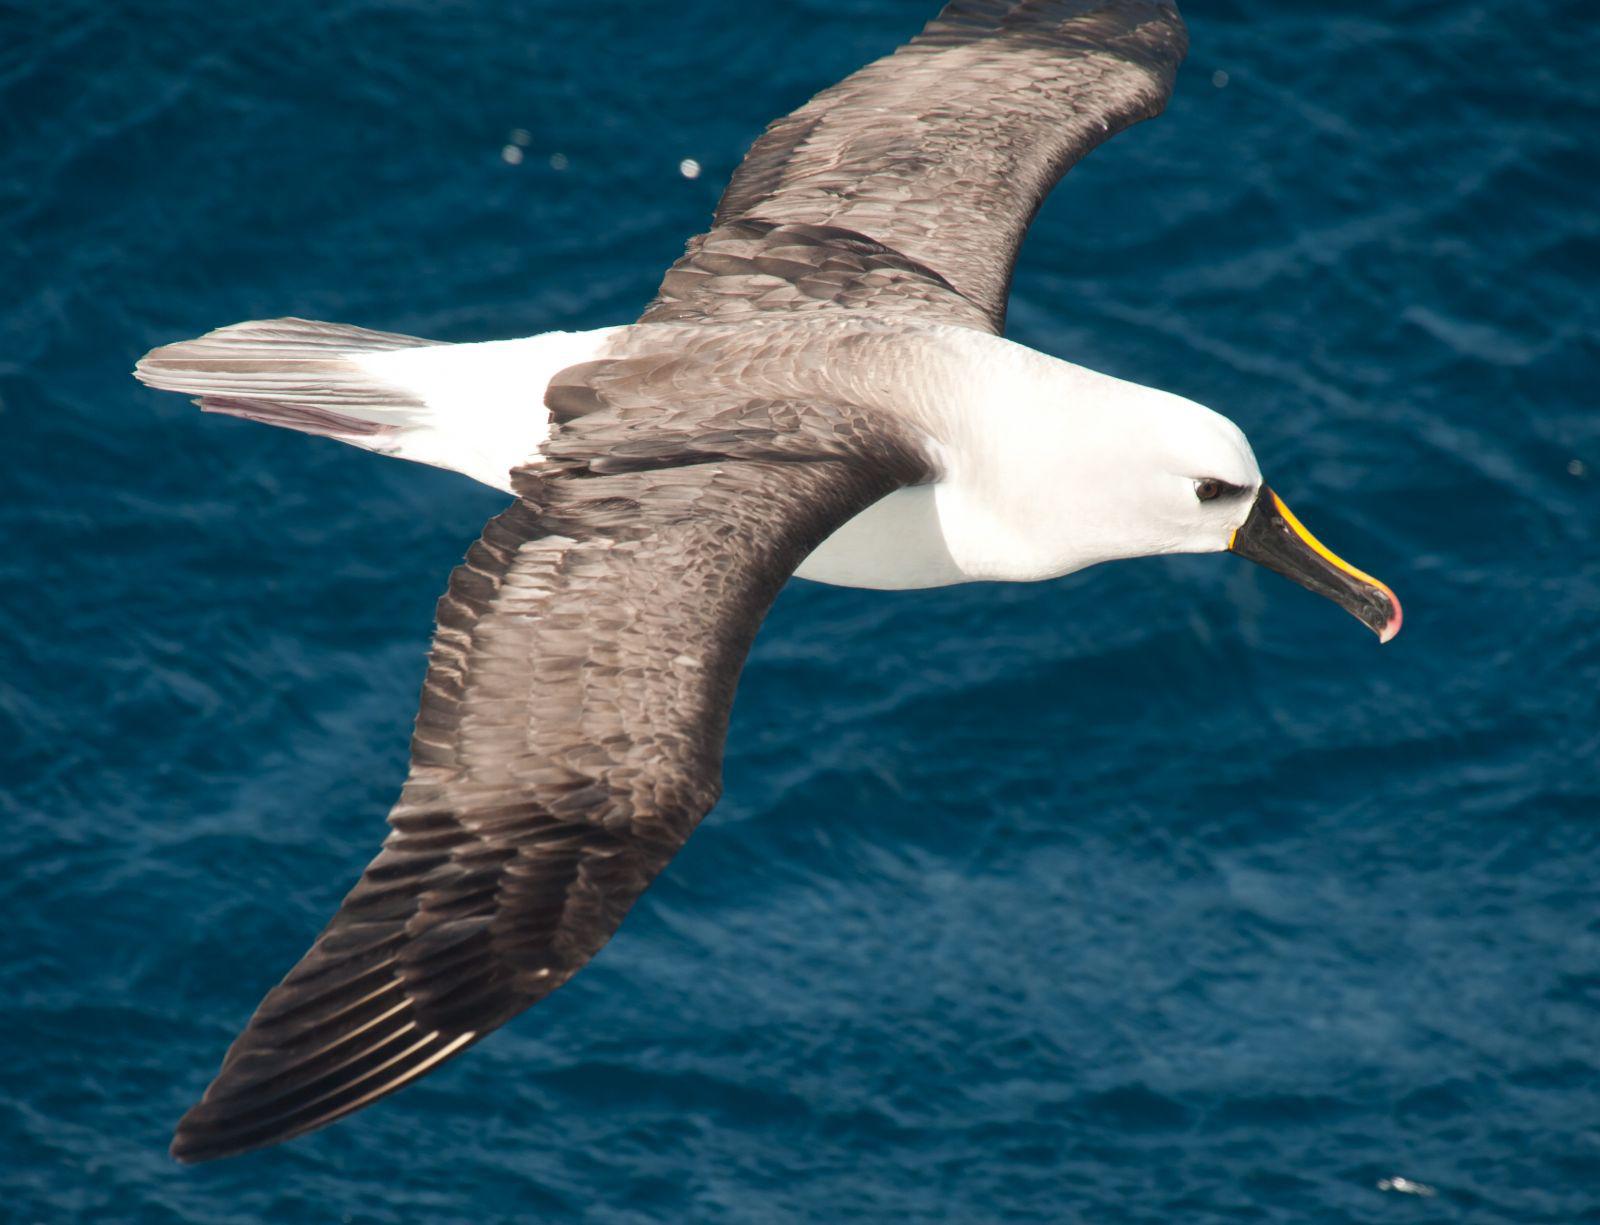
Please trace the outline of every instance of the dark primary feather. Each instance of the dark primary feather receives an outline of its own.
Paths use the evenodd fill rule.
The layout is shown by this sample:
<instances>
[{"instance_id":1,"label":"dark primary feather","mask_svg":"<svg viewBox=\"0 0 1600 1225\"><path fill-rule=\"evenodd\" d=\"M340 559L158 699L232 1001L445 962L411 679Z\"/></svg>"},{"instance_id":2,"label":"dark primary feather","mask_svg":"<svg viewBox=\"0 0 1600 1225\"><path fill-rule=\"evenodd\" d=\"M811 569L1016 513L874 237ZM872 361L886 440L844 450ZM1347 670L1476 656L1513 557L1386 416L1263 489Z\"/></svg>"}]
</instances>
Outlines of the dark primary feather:
<instances>
[{"instance_id":1,"label":"dark primary feather","mask_svg":"<svg viewBox=\"0 0 1600 1225\"><path fill-rule=\"evenodd\" d=\"M488 524L443 596L413 742L412 764L383 849L305 957L264 1000L203 1099L180 1123L172 1152L186 1162L229 1155L320 1127L414 1080L566 981L607 941L633 903L718 797L723 741L738 673L762 617L795 565L838 525L897 486L924 478L917 452L848 406L731 399L676 412L655 393L685 375L680 360L602 363L587 372L589 411L564 429L547 464L518 473L520 500Z\"/></svg>"},{"instance_id":2,"label":"dark primary feather","mask_svg":"<svg viewBox=\"0 0 1600 1225\"><path fill-rule=\"evenodd\" d=\"M694 239L666 277L643 321L733 318L754 312L861 309L1001 332L1016 251L1041 201L1066 170L1103 140L1164 108L1188 39L1175 5L1147 0L959 0L946 8L916 39L819 94L799 110L773 123L747 154L721 200L710 232Z\"/></svg>"}]
</instances>

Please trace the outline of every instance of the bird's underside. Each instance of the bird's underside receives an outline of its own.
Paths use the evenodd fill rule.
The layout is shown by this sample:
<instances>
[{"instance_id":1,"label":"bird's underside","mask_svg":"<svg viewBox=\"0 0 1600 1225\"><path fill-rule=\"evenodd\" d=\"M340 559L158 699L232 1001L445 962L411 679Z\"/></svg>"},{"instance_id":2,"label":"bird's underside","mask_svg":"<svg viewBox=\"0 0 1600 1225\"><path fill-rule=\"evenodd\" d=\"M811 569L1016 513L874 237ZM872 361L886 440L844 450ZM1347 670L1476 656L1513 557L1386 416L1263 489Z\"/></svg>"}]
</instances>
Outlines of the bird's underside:
<instances>
[{"instance_id":1,"label":"bird's underside","mask_svg":"<svg viewBox=\"0 0 1600 1225\"><path fill-rule=\"evenodd\" d=\"M723 739L738 673L761 619L789 574L828 533L890 492L931 478L933 461L913 428L808 375L803 359L782 375L758 367L698 391L680 352L622 340L602 358L568 369L548 389L551 432L535 459L509 476L517 500L487 525L443 595L405 782L384 847L301 962L265 997L202 1100L181 1120L172 1152L191 1162L267 1145L326 1124L416 1079L564 983L601 947L718 796ZM801 314L999 332L1015 252L1030 218L1057 177L1103 139L1164 106L1186 39L1174 7L1142 0L959 0L900 52L868 66L768 128L733 177L709 232L692 240L639 322L675 328L706 362L744 326ZM401 351L424 341L291 322L159 349L140 368L145 381L195 394L205 406L385 448L364 390L337 365L356 350Z\"/></svg>"}]
</instances>

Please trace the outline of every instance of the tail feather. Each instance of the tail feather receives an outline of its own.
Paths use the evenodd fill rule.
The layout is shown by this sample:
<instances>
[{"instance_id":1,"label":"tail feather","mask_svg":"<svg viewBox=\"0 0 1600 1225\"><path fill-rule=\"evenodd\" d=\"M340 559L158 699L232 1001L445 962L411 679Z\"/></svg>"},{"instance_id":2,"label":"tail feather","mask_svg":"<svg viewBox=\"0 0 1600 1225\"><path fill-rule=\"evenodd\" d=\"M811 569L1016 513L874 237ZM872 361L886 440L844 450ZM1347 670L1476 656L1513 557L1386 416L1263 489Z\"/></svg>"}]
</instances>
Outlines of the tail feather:
<instances>
[{"instance_id":1,"label":"tail feather","mask_svg":"<svg viewBox=\"0 0 1600 1225\"><path fill-rule=\"evenodd\" d=\"M472 344L447 344L338 324L287 318L235 324L194 339L154 349L137 364L134 375L148 386L190 394L203 410L330 437L366 449L457 471L509 492L511 469L536 460L550 428L543 397L553 375L566 366L593 358L614 328L582 333L551 333L523 339Z\"/></svg>"},{"instance_id":2,"label":"tail feather","mask_svg":"<svg viewBox=\"0 0 1600 1225\"><path fill-rule=\"evenodd\" d=\"M549 333L518 340L455 345L296 317L241 323L149 352L133 371L143 384L193 396L201 409L331 438L371 451L449 469L510 493L510 470L535 461L551 427L543 396L557 370L597 357L614 327L579 333Z\"/></svg>"},{"instance_id":3,"label":"tail feather","mask_svg":"<svg viewBox=\"0 0 1600 1225\"><path fill-rule=\"evenodd\" d=\"M347 326L289 318L234 324L192 340L156 348L135 365L135 376L147 386L192 394L202 410L259 421L382 451L392 451L392 435L426 408L424 402L401 388L373 378L347 355L435 345L435 341Z\"/></svg>"},{"instance_id":4,"label":"tail feather","mask_svg":"<svg viewBox=\"0 0 1600 1225\"><path fill-rule=\"evenodd\" d=\"M364 437L373 437L395 433L396 426L338 413L306 404L228 396L202 396L198 401L202 410L297 430L319 436L331 437L352 442Z\"/></svg>"}]
</instances>

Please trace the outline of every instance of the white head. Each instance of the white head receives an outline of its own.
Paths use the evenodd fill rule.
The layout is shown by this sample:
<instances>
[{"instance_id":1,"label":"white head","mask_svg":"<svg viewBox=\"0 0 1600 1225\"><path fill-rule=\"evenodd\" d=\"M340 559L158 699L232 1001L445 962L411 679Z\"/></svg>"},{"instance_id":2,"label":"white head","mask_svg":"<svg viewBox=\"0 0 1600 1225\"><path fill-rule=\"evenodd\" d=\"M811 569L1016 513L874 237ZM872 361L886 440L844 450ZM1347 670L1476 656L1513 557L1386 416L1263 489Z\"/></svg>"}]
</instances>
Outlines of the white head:
<instances>
[{"instance_id":1,"label":"white head","mask_svg":"<svg viewBox=\"0 0 1600 1225\"><path fill-rule=\"evenodd\" d=\"M1388 587L1344 562L1314 538L1264 483L1252 450L1239 427L1216 412L1176 395L1126 382L1050 359L1017 363L985 390L986 411L973 414L939 511L950 553L966 577L1027 580L1052 577L1104 561L1162 554L1233 551L1285 575L1342 605L1387 641L1400 627L1400 603Z\"/></svg>"},{"instance_id":2,"label":"white head","mask_svg":"<svg viewBox=\"0 0 1600 1225\"><path fill-rule=\"evenodd\" d=\"M1104 560L1174 553L1222 552L1247 516L1263 480L1253 452L1242 431L1232 421L1197 403L1159 390L1120 383L1121 395L1069 414L1074 419L1061 453L1061 482L1054 500L1060 514L1075 524L1060 542L1080 565Z\"/></svg>"},{"instance_id":3,"label":"white head","mask_svg":"<svg viewBox=\"0 0 1600 1225\"><path fill-rule=\"evenodd\" d=\"M1249 514L1262 477L1243 431L1226 418L1188 399L1052 360L1047 369L1033 368L1025 381L1006 379L993 388L989 410L975 415L980 434L962 446L969 463L955 483L965 488L964 511L975 516L983 577L1026 580L1051 577L1109 560L1171 553L1223 551Z\"/></svg>"}]
</instances>

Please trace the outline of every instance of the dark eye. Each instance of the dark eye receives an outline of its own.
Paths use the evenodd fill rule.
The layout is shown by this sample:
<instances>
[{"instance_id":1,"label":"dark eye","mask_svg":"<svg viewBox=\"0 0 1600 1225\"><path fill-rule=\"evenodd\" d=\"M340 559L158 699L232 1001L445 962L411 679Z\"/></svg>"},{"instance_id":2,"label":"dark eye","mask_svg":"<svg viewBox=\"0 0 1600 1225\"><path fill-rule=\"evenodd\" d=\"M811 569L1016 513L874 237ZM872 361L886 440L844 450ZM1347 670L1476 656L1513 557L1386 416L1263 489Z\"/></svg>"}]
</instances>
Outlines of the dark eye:
<instances>
[{"instance_id":1,"label":"dark eye","mask_svg":"<svg viewBox=\"0 0 1600 1225\"><path fill-rule=\"evenodd\" d=\"M1221 496L1238 494L1242 492L1242 488L1216 478L1204 478L1196 481L1195 488L1196 495L1199 501L1204 502L1214 500Z\"/></svg>"}]
</instances>

